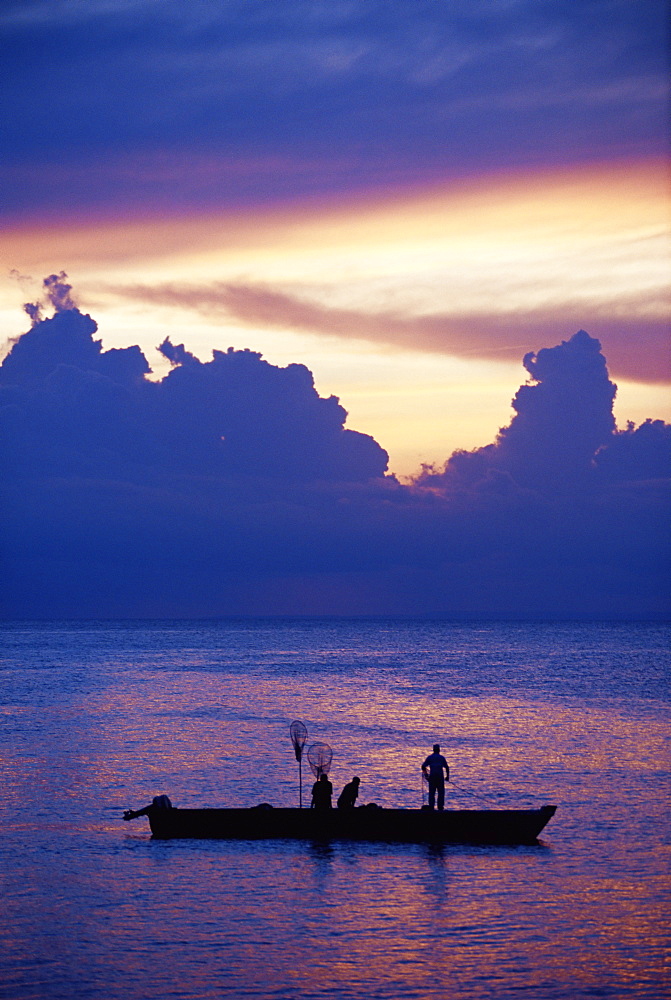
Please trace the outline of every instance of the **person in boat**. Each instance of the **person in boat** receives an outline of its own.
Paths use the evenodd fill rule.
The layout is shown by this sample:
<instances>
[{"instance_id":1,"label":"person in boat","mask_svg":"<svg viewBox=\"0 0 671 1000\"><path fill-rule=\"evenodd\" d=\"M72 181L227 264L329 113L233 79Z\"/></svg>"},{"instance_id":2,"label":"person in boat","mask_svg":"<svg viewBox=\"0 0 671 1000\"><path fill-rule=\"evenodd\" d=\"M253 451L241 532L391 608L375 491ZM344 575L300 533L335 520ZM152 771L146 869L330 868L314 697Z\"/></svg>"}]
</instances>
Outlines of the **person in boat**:
<instances>
[{"instance_id":1,"label":"person in boat","mask_svg":"<svg viewBox=\"0 0 671 1000\"><path fill-rule=\"evenodd\" d=\"M435 807L436 793L438 802L438 811L444 810L445 780L449 781L449 767L445 758L440 752L440 744L434 744L432 753L425 759L421 769L424 777L429 783L429 806L432 811Z\"/></svg>"},{"instance_id":2,"label":"person in boat","mask_svg":"<svg viewBox=\"0 0 671 1000\"><path fill-rule=\"evenodd\" d=\"M338 809L347 810L354 808L359 791L360 779L358 776L354 776L351 781L344 786L337 801Z\"/></svg>"},{"instance_id":3,"label":"person in boat","mask_svg":"<svg viewBox=\"0 0 671 1000\"><path fill-rule=\"evenodd\" d=\"M311 808L319 810L332 809L332 799L333 787L326 774L322 773L319 778L314 784L312 790L312 797Z\"/></svg>"}]
</instances>

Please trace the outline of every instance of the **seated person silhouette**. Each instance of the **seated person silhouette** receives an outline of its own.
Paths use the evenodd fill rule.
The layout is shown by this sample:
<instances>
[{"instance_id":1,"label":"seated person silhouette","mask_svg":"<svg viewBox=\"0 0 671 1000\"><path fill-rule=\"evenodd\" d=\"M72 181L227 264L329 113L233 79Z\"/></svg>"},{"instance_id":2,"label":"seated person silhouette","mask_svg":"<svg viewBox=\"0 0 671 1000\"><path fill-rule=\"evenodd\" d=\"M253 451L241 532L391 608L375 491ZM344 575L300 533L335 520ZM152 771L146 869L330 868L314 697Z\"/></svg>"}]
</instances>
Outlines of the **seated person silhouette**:
<instances>
[{"instance_id":1,"label":"seated person silhouette","mask_svg":"<svg viewBox=\"0 0 671 1000\"><path fill-rule=\"evenodd\" d=\"M311 808L318 810L326 810L332 808L332 800L333 787L326 774L322 773L319 778L314 784L312 790L312 797Z\"/></svg>"},{"instance_id":2,"label":"seated person silhouette","mask_svg":"<svg viewBox=\"0 0 671 1000\"><path fill-rule=\"evenodd\" d=\"M359 792L360 778L355 775L350 782L346 784L342 790L337 802L338 809L345 810L353 809Z\"/></svg>"}]
</instances>

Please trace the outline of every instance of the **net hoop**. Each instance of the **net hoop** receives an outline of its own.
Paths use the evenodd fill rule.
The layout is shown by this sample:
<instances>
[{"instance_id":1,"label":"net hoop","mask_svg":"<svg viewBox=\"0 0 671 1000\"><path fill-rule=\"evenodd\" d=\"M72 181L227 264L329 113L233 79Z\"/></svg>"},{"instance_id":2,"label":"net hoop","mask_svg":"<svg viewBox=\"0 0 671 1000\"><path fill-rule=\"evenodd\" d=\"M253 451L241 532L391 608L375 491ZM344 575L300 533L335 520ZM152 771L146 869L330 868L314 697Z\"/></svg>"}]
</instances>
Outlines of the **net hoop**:
<instances>
[{"instance_id":1,"label":"net hoop","mask_svg":"<svg viewBox=\"0 0 671 1000\"><path fill-rule=\"evenodd\" d=\"M296 720L290 724L290 735L297 762L301 761L303 749L307 736L307 729L301 721Z\"/></svg>"},{"instance_id":2,"label":"net hoop","mask_svg":"<svg viewBox=\"0 0 671 1000\"><path fill-rule=\"evenodd\" d=\"M328 774L331 766L333 756L333 752L330 746L324 743L315 743L310 746L307 752L308 761L313 774L318 779L324 774Z\"/></svg>"}]
</instances>

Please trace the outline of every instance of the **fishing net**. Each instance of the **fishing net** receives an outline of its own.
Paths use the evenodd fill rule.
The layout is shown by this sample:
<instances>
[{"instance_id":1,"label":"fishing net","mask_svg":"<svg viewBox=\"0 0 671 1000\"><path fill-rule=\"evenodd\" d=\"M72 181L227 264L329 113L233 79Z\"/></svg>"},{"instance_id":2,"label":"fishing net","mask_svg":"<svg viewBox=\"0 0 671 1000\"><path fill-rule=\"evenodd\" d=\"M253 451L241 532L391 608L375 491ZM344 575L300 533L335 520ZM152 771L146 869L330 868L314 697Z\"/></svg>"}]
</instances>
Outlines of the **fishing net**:
<instances>
[{"instance_id":1,"label":"fishing net","mask_svg":"<svg viewBox=\"0 0 671 1000\"><path fill-rule=\"evenodd\" d=\"M304 724L300 721L296 720L290 724L290 734L292 743L297 761L301 762L303 748L307 737L307 730Z\"/></svg>"},{"instance_id":2,"label":"fishing net","mask_svg":"<svg viewBox=\"0 0 671 1000\"><path fill-rule=\"evenodd\" d=\"M308 750L307 755L311 770L317 779L323 774L328 774L331 765L333 754L331 747L324 743L314 743Z\"/></svg>"}]
</instances>

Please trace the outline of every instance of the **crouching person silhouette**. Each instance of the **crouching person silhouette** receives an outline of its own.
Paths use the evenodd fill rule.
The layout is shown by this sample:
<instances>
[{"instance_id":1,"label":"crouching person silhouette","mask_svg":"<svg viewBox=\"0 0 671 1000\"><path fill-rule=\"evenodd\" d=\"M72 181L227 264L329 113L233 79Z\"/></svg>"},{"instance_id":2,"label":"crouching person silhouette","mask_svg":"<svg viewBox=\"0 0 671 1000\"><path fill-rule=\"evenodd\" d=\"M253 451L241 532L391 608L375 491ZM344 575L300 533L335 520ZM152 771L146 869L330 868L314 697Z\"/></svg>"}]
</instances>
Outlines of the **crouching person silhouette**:
<instances>
[{"instance_id":1,"label":"crouching person silhouette","mask_svg":"<svg viewBox=\"0 0 671 1000\"><path fill-rule=\"evenodd\" d=\"M337 802L338 809L343 810L350 810L354 808L359 791L360 777L354 776L350 782L346 784L342 790Z\"/></svg>"}]
</instances>

